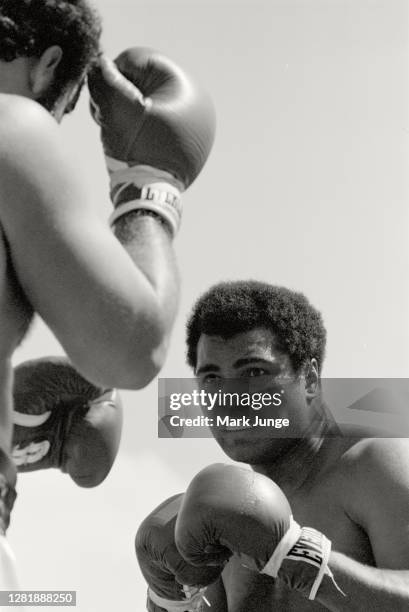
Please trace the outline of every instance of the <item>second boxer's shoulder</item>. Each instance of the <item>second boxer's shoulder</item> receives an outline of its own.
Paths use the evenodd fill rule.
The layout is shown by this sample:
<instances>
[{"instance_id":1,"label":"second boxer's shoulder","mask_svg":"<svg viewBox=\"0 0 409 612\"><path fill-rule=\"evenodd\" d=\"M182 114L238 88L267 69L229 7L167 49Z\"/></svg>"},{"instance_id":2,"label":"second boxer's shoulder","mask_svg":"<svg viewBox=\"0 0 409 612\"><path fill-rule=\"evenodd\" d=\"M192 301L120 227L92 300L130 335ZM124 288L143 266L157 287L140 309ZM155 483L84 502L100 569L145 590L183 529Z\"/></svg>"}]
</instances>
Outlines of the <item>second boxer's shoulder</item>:
<instances>
[{"instance_id":1,"label":"second boxer's shoulder","mask_svg":"<svg viewBox=\"0 0 409 612\"><path fill-rule=\"evenodd\" d=\"M52 115L34 100L24 97L16 95L4 94L0 94L0 133L6 136L9 134L15 137L19 135L23 138L27 138L34 134L41 135L45 129L48 132L55 132L57 128L57 124Z\"/></svg>"},{"instance_id":2,"label":"second boxer's shoulder","mask_svg":"<svg viewBox=\"0 0 409 612\"><path fill-rule=\"evenodd\" d=\"M2 94L0 98L0 172L2 172L2 183L7 177L6 171L10 171L14 169L18 172L23 172L27 170L35 170L39 166L51 163L56 153L61 148L57 124L52 115L36 102L30 99L19 96Z\"/></svg>"},{"instance_id":3,"label":"second boxer's shoulder","mask_svg":"<svg viewBox=\"0 0 409 612\"><path fill-rule=\"evenodd\" d=\"M67 149L61 135L59 125L48 111L32 100L16 96L0 95L0 214L7 236L10 229L8 221L16 222L24 213L25 217L31 209L36 215L35 223L39 223L38 215L42 210L47 217L57 211L59 215L64 211L70 211L79 206L84 207L83 201L85 197L81 180L78 176L80 168L78 162L71 151ZM20 232L21 226L20 220L17 224Z\"/></svg>"}]
</instances>

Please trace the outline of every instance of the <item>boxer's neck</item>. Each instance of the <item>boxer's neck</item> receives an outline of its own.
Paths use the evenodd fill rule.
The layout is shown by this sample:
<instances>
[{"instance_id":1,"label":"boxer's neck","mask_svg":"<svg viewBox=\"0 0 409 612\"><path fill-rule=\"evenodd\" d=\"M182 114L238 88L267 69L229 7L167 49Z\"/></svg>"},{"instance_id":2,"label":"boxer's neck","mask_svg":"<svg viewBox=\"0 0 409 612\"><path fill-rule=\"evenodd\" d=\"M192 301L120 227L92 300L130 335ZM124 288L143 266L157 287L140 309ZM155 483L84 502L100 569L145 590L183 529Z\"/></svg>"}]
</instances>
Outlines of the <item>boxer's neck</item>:
<instances>
[{"instance_id":1,"label":"boxer's neck","mask_svg":"<svg viewBox=\"0 0 409 612\"><path fill-rule=\"evenodd\" d=\"M311 434L303 438L294 439L290 447L272 462L261 465L252 465L254 470L271 478L283 491L287 497L293 496L305 486L315 480L321 472L325 470L332 461L331 444L328 445L329 438L335 433L331 424L323 421L316 426Z\"/></svg>"}]
</instances>

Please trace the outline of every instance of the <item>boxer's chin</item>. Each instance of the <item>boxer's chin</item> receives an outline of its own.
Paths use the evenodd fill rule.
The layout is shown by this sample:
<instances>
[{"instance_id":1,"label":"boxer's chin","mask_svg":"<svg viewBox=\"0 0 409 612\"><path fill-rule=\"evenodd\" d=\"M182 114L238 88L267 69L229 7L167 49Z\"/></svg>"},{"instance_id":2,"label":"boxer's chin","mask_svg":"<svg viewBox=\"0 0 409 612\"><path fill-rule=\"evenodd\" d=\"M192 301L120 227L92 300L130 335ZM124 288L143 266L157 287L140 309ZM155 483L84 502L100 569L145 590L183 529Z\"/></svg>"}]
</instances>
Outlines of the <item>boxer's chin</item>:
<instances>
[{"instance_id":1,"label":"boxer's chin","mask_svg":"<svg viewBox=\"0 0 409 612\"><path fill-rule=\"evenodd\" d=\"M233 460L253 465L258 465L269 464L278 460L286 456L291 450L295 442L293 438L286 438L282 437L273 439L260 436L248 435L247 431L219 432L214 436L217 442L227 456Z\"/></svg>"}]
</instances>

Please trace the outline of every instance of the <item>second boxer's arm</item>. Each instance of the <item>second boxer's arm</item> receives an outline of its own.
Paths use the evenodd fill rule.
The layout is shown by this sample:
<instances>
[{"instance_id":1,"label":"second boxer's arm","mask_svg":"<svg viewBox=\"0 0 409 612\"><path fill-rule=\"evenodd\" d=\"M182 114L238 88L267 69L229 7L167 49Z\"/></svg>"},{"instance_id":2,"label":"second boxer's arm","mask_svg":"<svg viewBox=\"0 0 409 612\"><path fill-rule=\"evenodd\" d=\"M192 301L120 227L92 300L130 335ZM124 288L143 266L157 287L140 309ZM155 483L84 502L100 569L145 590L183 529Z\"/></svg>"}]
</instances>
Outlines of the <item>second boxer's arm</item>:
<instances>
[{"instance_id":1,"label":"second boxer's arm","mask_svg":"<svg viewBox=\"0 0 409 612\"><path fill-rule=\"evenodd\" d=\"M165 329L170 330L174 322L179 294L179 276L170 232L165 222L157 214L141 211L132 211L116 220L112 229L115 236L120 242L136 265L143 273L153 287Z\"/></svg>"},{"instance_id":2,"label":"second boxer's arm","mask_svg":"<svg viewBox=\"0 0 409 612\"><path fill-rule=\"evenodd\" d=\"M164 227L153 218L134 220L132 226L134 234L127 239L127 248L131 255L123 249L108 227L96 215L78 178L78 170L71 157L64 152L55 122L46 112L30 101L10 97L7 110L0 109L0 219L10 246L13 263L22 286L33 306L53 331L76 366L87 379L104 385L128 388L142 387L155 376L162 363L165 348L177 301L177 282L169 238Z\"/></svg>"}]
</instances>

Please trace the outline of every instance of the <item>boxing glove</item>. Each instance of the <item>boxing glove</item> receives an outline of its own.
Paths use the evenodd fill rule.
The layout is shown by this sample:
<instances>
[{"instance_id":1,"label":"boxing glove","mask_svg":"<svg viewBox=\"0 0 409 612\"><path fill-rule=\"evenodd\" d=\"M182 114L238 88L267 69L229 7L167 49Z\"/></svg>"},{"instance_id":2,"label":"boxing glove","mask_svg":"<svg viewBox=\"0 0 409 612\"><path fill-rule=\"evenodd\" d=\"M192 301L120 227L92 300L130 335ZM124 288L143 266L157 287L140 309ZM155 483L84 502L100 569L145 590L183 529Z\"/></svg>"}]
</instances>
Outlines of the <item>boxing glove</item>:
<instances>
[{"instance_id":1,"label":"boxing glove","mask_svg":"<svg viewBox=\"0 0 409 612\"><path fill-rule=\"evenodd\" d=\"M203 583L207 585L217 579L219 572L213 568L196 568L188 565L177 551L174 538L174 527L183 496L179 494L170 498L157 507L141 524L136 534L135 543L136 554L141 571L148 585L147 611L152 612L173 611L186 612L198 610L205 595L200 587ZM183 585L194 585L193 589Z\"/></svg>"},{"instance_id":2,"label":"boxing glove","mask_svg":"<svg viewBox=\"0 0 409 612\"><path fill-rule=\"evenodd\" d=\"M301 527L293 520L289 503L280 488L267 477L249 470L232 465L215 464L201 471L188 487L176 522L175 533L176 546L185 561L197 566L215 565L221 568L233 553L240 555L245 565L273 577L279 576L292 588L299 590L310 599L314 599L325 572L332 577L328 565L331 543L324 535L314 529Z\"/></svg>"},{"instance_id":3,"label":"boxing glove","mask_svg":"<svg viewBox=\"0 0 409 612\"><path fill-rule=\"evenodd\" d=\"M121 216L132 210L149 210L159 215L167 224L174 236L179 226L181 215L180 195L195 179L203 167L212 147L215 131L215 113L209 96L176 64L158 52L150 49L136 47L124 51L113 63L102 55L99 64L88 74L88 85L91 98L91 113L101 128L101 137L110 176L111 198L116 209L111 217L112 224Z\"/></svg>"},{"instance_id":4,"label":"boxing glove","mask_svg":"<svg viewBox=\"0 0 409 612\"><path fill-rule=\"evenodd\" d=\"M13 397L14 401L13 420L14 424L12 456L19 472L25 472L49 468L58 468L69 475L80 487L92 487L101 483L107 476L114 462L119 446L122 423L122 409L118 393L114 390L108 390L96 387L77 373L67 359L60 357L48 357L24 362L14 369Z\"/></svg>"}]
</instances>

